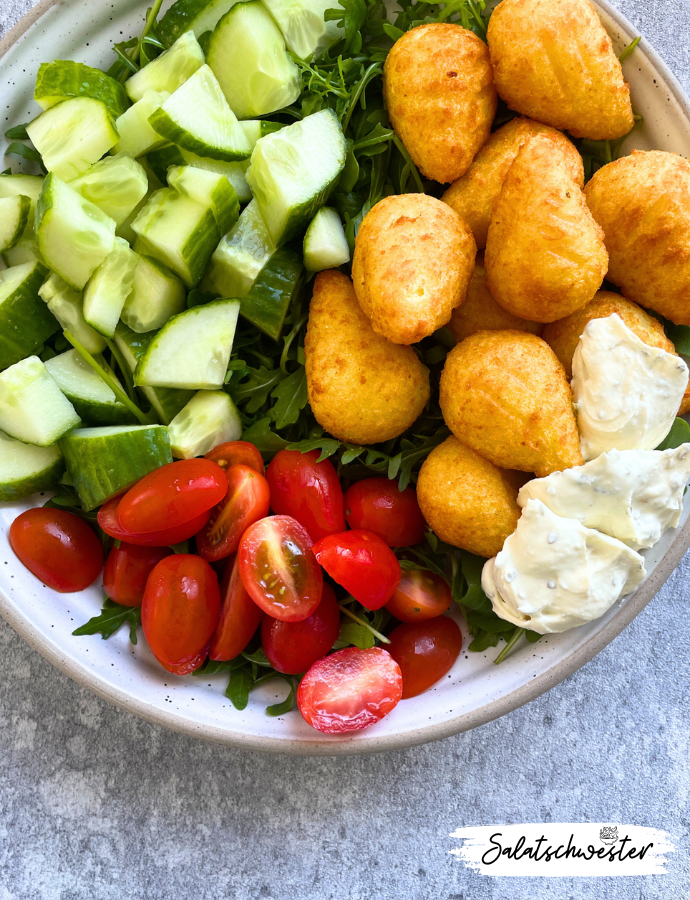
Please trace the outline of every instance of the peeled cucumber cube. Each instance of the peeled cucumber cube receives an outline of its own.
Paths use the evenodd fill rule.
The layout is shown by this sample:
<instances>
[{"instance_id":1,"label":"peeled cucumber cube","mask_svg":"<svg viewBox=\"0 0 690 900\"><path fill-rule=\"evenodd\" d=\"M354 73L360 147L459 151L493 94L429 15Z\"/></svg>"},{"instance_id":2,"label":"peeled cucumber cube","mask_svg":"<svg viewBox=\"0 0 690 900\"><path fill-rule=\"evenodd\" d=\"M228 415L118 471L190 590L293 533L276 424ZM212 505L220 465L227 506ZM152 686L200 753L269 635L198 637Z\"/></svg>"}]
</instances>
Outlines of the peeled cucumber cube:
<instances>
[{"instance_id":1,"label":"peeled cucumber cube","mask_svg":"<svg viewBox=\"0 0 690 900\"><path fill-rule=\"evenodd\" d=\"M281 247L274 253L260 272L247 294L241 298L240 314L274 340L279 339L291 302L301 282L301 277L304 269L301 255L289 247Z\"/></svg>"},{"instance_id":2,"label":"peeled cucumber cube","mask_svg":"<svg viewBox=\"0 0 690 900\"><path fill-rule=\"evenodd\" d=\"M240 304L238 300L218 300L191 308L174 317L157 333L138 364L134 379L136 385L178 388L196 390L219 390L224 383L235 333Z\"/></svg>"},{"instance_id":3,"label":"peeled cucumber cube","mask_svg":"<svg viewBox=\"0 0 690 900\"><path fill-rule=\"evenodd\" d=\"M338 212L334 208L324 207L319 210L307 229L304 240L304 261L306 269L312 272L317 272L331 268L335 268L350 261L350 253L344 229Z\"/></svg>"},{"instance_id":4,"label":"peeled cucumber cube","mask_svg":"<svg viewBox=\"0 0 690 900\"><path fill-rule=\"evenodd\" d=\"M8 502L20 500L40 491L48 491L57 487L65 469L64 459L57 445L42 447L22 443L0 431L0 502Z\"/></svg>"},{"instance_id":5,"label":"peeled cucumber cube","mask_svg":"<svg viewBox=\"0 0 690 900\"><path fill-rule=\"evenodd\" d=\"M125 83L125 88L131 100L135 102L140 100L148 90L173 93L205 63L204 55L193 32L186 32L172 46L133 75Z\"/></svg>"},{"instance_id":6,"label":"peeled cucumber cube","mask_svg":"<svg viewBox=\"0 0 690 900\"><path fill-rule=\"evenodd\" d=\"M153 129L149 121L149 117L172 95L168 92L146 91L141 99L127 109L116 121L116 126L119 136L119 141L110 152L114 154L124 153L134 158L138 157L166 143L165 139Z\"/></svg>"},{"instance_id":7,"label":"peeled cucumber cube","mask_svg":"<svg viewBox=\"0 0 690 900\"><path fill-rule=\"evenodd\" d=\"M342 25L334 21L324 21L324 14L327 9L341 8L337 0L262 0L278 25L290 50L302 59L309 59L320 54L345 36Z\"/></svg>"},{"instance_id":8,"label":"peeled cucumber cube","mask_svg":"<svg viewBox=\"0 0 690 900\"><path fill-rule=\"evenodd\" d=\"M119 226L126 220L148 191L148 178L142 165L128 155L119 154L115 156L108 156L91 166L83 175L71 182L69 186L95 205Z\"/></svg>"},{"instance_id":9,"label":"peeled cucumber cube","mask_svg":"<svg viewBox=\"0 0 690 900\"><path fill-rule=\"evenodd\" d=\"M135 332L144 333L159 329L173 317L185 309L187 293L181 281L166 267L152 257L138 256L136 263L131 290L125 301L121 314L122 321Z\"/></svg>"},{"instance_id":10,"label":"peeled cucumber cube","mask_svg":"<svg viewBox=\"0 0 690 900\"><path fill-rule=\"evenodd\" d=\"M19 241L23 235L28 222L31 203L29 196L17 195L14 197L0 198L0 253L4 253L12 249Z\"/></svg>"},{"instance_id":11,"label":"peeled cucumber cube","mask_svg":"<svg viewBox=\"0 0 690 900\"><path fill-rule=\"evenodd\" d=\"M150 472L172 461L166 426L157 425L139 425L135 426L108 426L77 429L60 441L60 449L64 456L68 473L85 510L91 510L101 505L107 500L131 486Z\"/></svg>"},{"instance_id":12,"label":"peeled cucumber cube","mask_svg":"<svg viewBox=\"0 0 690 900\"><path fill-rule=\"evenodd\" d=\"M29 229L33 235L33 222L37 203L43 188L44 178L40 176L7 173L5 174L0 174L0 198L10 198L19 195L23 195L30 198L31 204L29 215Z\"/></svg>"},{"instance_id":13,"label":"peeled cucumber cube","mask_svg":"<svg viewBox=\"0 0 690 900\"><path fill-rule=\"evenodd\" d=\"M26 129L30 139L40 154L47 170L67 182L81 175L117 143L118 135L113 117L107 107L102 101L83 96L61 102L51 107L31 122Z\"/></svg>"},{"instance_id":14,"label":"peeled cucumber cube","mask_svg":"<svg viewBox=\"0 0 690 900\"><path fill-rule=\"evenodd\" d=\"M102 336L98 333L85 321L83 313L83 302L81 293L75 291L56 274L52 273L38 291L39 295L45 303L49 312L57 321L63 330L71 333L90 354L97 354L105 350L106 344Z\"/></svg>"},{"instance_id":15,"label":"peeled cucumber cube","mask_svg":"<svg viewBox=\"0 0 690 900\"><path fill-rule=\"evenodd\" d=\"M46 361L45 365L51 376L67 399L71 402L84 424L93 425L136 424L136 419L129 409L118 401L112 390L102 379L82 358L76 350L70 350ZM96 357L98 363L117 382L116 376L103 358Z\"/></svg>"},{"instance_id":16,"label":"peeled cucumber cube","mask_svg":"<svg viewBox=\"0 0 690 900\"><path fill-rule=\"evenodd\" d=\"M57 176L52 173L46 177L36 212L36 238L40 253L47 265L75 290L81 291L95 270L113 249L115 237L115 222L92 203L75 191Z\"/></svg>"},{"instance_id":17,"label":"peeled cucumber cube","mask_svg":"<svg viewBox=\"0 0 690 900\"><path fill-rule=\"evenodd\" d=\"M239 119L251 119L279 110L293 103L300 95L302 81L300 71L287 52L281 32L260 0L236 3L218 22L209 41L207 61L217 78L231 108Z\"/></svg>"},{"instance_id":18,"label":"peeled cucumber cube","mask_svg":"<svg viewBox=\"0 0 690 900\"><path fill-rule=\"evenodd\" d=\"M128 242L116 236L113 250L96 270L84 289L83 298L83 313L85 321L103 336L113 337L126 300L130 293L133 285L137 256L130 248Z\"/></svg>"},{"instance_id":19,"label":"peeled cucumber cube","mask_svg":"<svg viewBox=\"0 0 690 900\"><path fill-rule=\"evenodd\" d=\"M187 405L170 423L168 430L173 456L182 459L188 459L204 455L221 443L239 440L242 433L242 423L238 410L229 395L224 391L201 391L197 392Z\"/></svg>"},{"instance_id":20,"label":"peeled cucumber cube","mask_svg":"<svg viewBox=\"0 0 690 900\"><path fill-rule=\"evenodd\" d=\"M35 356L30 356L8 368L0 374L0 429L10 436L24 443L46 446L53 444L60 438L79 425L81 421L70 401L64 396L41 360Z\"/></svg>"},{"instance_id":21,"label":"peeled cucumber cube","mask_svg":"<svg viewBox=\"0 0 690 900\"><path fill-rule=\"evenodd\" d=\"M32 230L31 235L22 237L14 247L2 254L2 259L6 267L9 268L29 262L43 262ZM31 225L31 219L28 224Z\"/></svg>"},{"instance_id":22,"label":"peeled cucumber cube","mask_svg":"<svg viewBox=\"0 0 690 900\"><path fill-rule=\"evenodd\" d=\"M193 31L197 38L208 31L212 31L219 20L238 0L176 0L168 10L158 24L158 35L165 46L169 47L183 34L188 31Z\"/></svg>"},{"instance_id":23,"label":"peeled cucumber cube","mask_svg":"<svg viewBox=\"0 0 690 900\"><path fill-rule=\"evenodd\" d=\"M38 69L34 98L41 108L45 110L66 99L84 96L93 98L104 102L114 117L120 116L130 105L125 89L119 82L100 70L72 60L56 60L49 63L42 63Z\"/></svg>"},{"instance_id":24,"label":"peeled cucumber cube","mask_svg":"<svg viewBox=\"0 0 690 900\"><path fill-rule=\"evenodd\" d=\"M326 202L345 164L346 156L346 143L337 116L329 109L324 109L259 140L254 148L247 176L247 180L260 208L264 220L274 243L279 245L298 235Z\"/></svg>"},{"instance_id":25,"label":"peeled cucumber cube","mask_svg":"<svg viewBox=\"0 0 690 900\"><path fill-rule=\"evenodd\" d=\"M173 166L168 169L168 185L179 193L211 209L218 225L219 234L225 235L239 218L240 204L236 192L225 176L191 166Z\"/></svg>"},{"instance_id":26,"label":"peeled cucumber cube","mask_svg":"<svg viewBox=\"0 0 690 900\"><path fill-rule=\"evenodd\" d=\"M251 119L253 120L242 120L240 123L249 141L252 150L260 138L279 130L285 126L281 123L273 122L265 120Z\"/></svg>"},{"instance_id":27,"label":"peeled cucumber cube","mask_svg":"<svg viewBox=\"0 0 690 900\"><path fill-rule=\"evenodd\" d=\"M39 295L39 290L48 271L41 262L30 262L0 271L0 370L5 369L33 353L53 334L60 329L58 323L42 301Z\"/></svg>"},{"instance_id":28,"label":"peeled cucumber cube","mask_svg":"<svg viewBox=\"0 0 690 900\"><path fill-rule=\"evenodd\" d=\"M216 293L222 297L241 298L247 294L262 269L276 250L264 222L257 202L253 200L242 212L237 222L231 230L220 242L212 257L208 272L201 285L203 289Z\"/></svg>"},{"instance_id":29,"label":"peeled cucumber cube","mask_svg":"<svg viewBox=\"0 0 690 900\"><path fill-rule=\"evenodd\" d=\"M205 65L200 68L157 109L150 116L149 123L163 137L179 146L204 157L230 161L247 159L251 153L250 144L236 117L228 105L216 78L209 66Z\"/></svg>"}]
</instances>

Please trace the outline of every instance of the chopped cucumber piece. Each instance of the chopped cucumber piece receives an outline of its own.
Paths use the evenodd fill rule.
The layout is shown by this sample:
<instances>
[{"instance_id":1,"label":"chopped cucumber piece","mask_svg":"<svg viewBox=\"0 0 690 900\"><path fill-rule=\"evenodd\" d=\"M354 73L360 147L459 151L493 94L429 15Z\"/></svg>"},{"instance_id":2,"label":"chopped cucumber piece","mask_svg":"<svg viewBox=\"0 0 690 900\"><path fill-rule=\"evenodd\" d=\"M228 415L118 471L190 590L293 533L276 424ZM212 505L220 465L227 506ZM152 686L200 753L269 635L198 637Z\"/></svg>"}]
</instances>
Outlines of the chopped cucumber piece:
<instances>
[{"instance_id":1,"label":"chopped cucumber piece","mask_svg":"<svg viewBox=\"0 0 690 900\"><path fill-rule=\"evenodd\" d=\"M174 166L179 166L187 164L185 157L181 149L173 144L166 143L163 147L153 150L147 153L145 160L147 164L157 177L163 184L167 184L167 172L169 167Z\"/></svg>"},{"instance_id":2,"label":"chopped cucumber piece","mask_svg":"<svg viewBox=\"0 0 690 900\"><path fill-rule=\"evenodd\" d=\"M82 174L117 143L118 135L114 120L106 105L102 101L87 97L78 97L61 102L42 113L27 126L27 134L40 154L47 170L65 181L70 181Z\"/></svg>"},{"instance_id":3,"label":"chopped cucumber piece","mask_svg":"<svg viewBox=\"0 0 690 900\"><path fill-rule=\"evenodd\" d=\"M39 290L48 271L41 262L29 262L0 272L0 370L5 369L33 353L53 334L59 330L58 323L39 297Z\"/></svg>"},{"instance_id":4,"label":"chopped cucumber piece","mask_svg":"<svg viewBox=\"0 0 690 900\"><path fill-rule=\"evenodd\" d=\"M210 39L208 53L208 63L213 70L232 110L241 119L255 118L278 110L290 105L299 97L301 90L301 73L287 52L282 34L260 0L235 4L219 21Z\"/></svg>"},{"instance_id":5,"label":"chopped cucumber piece","mask_svg":"<svg viewBox=\"0 0 690 900\"><path fill-rule=\"evenodd\" d=\"M285 126L280 123L263 120L254 119L252 120L242 120L240 124L244 131L250 144L252 150L260 138L279 130Z\"/></svg>"},{"instance_id":6,"label":"chopped cucumber piece","mask_svg":"<svg viewBox=\"0 0 690 900\"><path fill-rule=\"evenodd\" d=\"M45 180L44 187L38 202L36 214L36 237L39 250L46 264L75 290L81 290L97 268L113 249L115 237L115 222L97 207L66 184L57 176L51 173Z\"/></svg>"},{"instance_id":7,"label":"chopped cucumber piece","mask_svg":"<svg viewBox=\"0 0 690 900\"><path fill-rule=\"evenodd\" d=\"M35 176L20 174L12 174L8 173L0 175L0 198L8 198L23 195L30 198L31 204L29 215L29 230L33 235L33 223L37 203L43 188L44 178L41 176Z\"/></svg>"},{"instance_id":8,"label":"chopped cucumber piece","mask_svg":"<svg viewBox=\"0 0 690 900\"><path fill-rule=\"evenodd\" d=\"M148 179L144 168L130 156L119 154L106 157L93 165L83 175L71 182L69 186L95 205L119 226L127 219L146 194L148 189Z\"/></svg>"},{"instance_id":9,"label":"chopped cucumber piece","mask_svg":"<svg viewBox=\"0 0 690 900\"><path fill-rule=\"evenodd\" d=\"M197 38L208 31L212 31L219 20L238 0L176 0L158 24L158 34L164 45L168 47L183 34L188 31L193 31Z\"/></svg>"},{"instance_id":10,"label":"chopped cucumber piece","mask_svg":"<svg viewBox=\"0 0 690 900\"><path fill-rule=\"evenodd\" d=\"M42 63L38 69L34 98L44 111L66 99L85 96L104 102L114 117L120 116L130 105L125 89L120 83L100 70L72 60L56 60L50 63Z\"/></svg>"},{"instance_id":11,"label":"chopped cucumber piece","mask_svg":"<svg viewBox=\"0 0 690 900\"><path fill-rule=\"evenodd\" d=\"M136 233L132 230L131 225L141 211L147 203L153 193L164 186L147 163L144 156L138 162L143 168L148 180L148 185L147 192L123 223L116 228L116 235L125 238L132 246L137 239Z\"/></svg>"},{"instance_id":12,"label":"chopped cucumber piece","mask_svg":"<svg viewBox=\"0 0 690 900\"><path fill-rule=\"evenodd\" d=\"M88 425L136 424L136 420L132 412L117 400L112 390L82 358L76 350L70 350L46 361L45 365L48 371L62 392L72 404L83 422ZM106 370L115 381L119 383L113 371L101 357L96 358L101 367Z\"/></svg>"},{"instance_id":13,"label":"chopped cucumber piece","mask_svg":"<svg viewBox=\"0 0 690 900\"><path fill-rule=\"evenodd\" d=\"M37 492L51 490L57 487L65 469L63 458L58 446L40 447L19 442L0 431L0 503L20 500Z\"/></svg>"},{"instance_id":14,"label":"chopped cucumber piece","mask_svg":"<svg viewBox=\"0 0 690 900\"><path fill-rule=\"evenodd\" d=\"M13 197L0 198L0 253L4 253L15 247L23 235L27 226L31 204L30 198L23 195L17 195Z\"/></svg>"},{"instance_id":15,"label":"chopped cucumber piece","mask_svg":"<svg viewBox=\"0 0 690 900\"><path fill-rule=\"evenodd\" d=\"M331 268L335 268L350 261L350 253L344 229L338 212L334 208L324 207L317 212L310 224L305 235L303 248L304 252L304 262L307 269L312 272L317 272Z\"/></svg>"},{"instance_id":16,"label":"chopped cucumber piece","mask_svg":"<svg viewBox=\"0 0 690 900\"><path fill-rule=\"evenodd\" d=\"M82 295L74 290L53 272L38 291L39 295L43 300L52 314L64 331L70 332L90 354L97 354L105 350L106 344L102 336L95 331L84 319Z\"/></svg>"},{"instance_id":17,"label":"chopped cucumber piece","mask_svg":"<svg viewBox=\"0 0 690 900\"><path fill-rule=\"evenodd\" d=\"M148 90L173 93L205 63L204 55L193 32L186 32L172 46L133 75L126 81L125 88L131 100L135 102L140 100Z\"/></svg>"},{"instance_id":18,"label":"chopped cucumber piece","mask_svg":"<svg viewBox=\"0 0 690 900\"><path fill-rule=\"evenodd\" d=\"M181 281L168 269L156 260L146 256L138 256L131 291L126 299L121 315L122 321L135 332L144 333L159 329L171 318L186 309L186 291Z\"/></svg>"},{"instance_id":19,"label":"chopped cucumber piece","mask_svg":"<svg viewBox=\"0 0 690 900\"><path fill-rule=\"evenodd\" d=\"M274 340L279 339L290 304L300 283L303 267L301 256L295 250L284 247L277 250L266 263L248 292L241 300L240 314Z\"/></svg>"},{"instance_id":20,"label":"chopped cucumber piece","mask_svg":"<svg viewBox=\"0 0 690 900\"><path fill-rule=\"evenodd\" d=\"M345 164L346 156L346 143L337 118L330 109L324 109L261 139L254 148L247 176L247 180L259 204L263 218L275 244L283 243L298 235L327 200Z\"/></svg>"},{"instance_id":21,"label":"chopped cucumber piece","mask_svg":"<svg viewBox=\"0 0 690 900\"><path fill-rule=\"evenodd\" d=\"M140 390L151 404L162 423L167 425L189 401L193 395L193 391L155 387L141 386ZM138 362L142 358L155 336L156 332L141 334L134 332L121 321L116 329L115 343L133 375Z\"/></svg>"},{"instance_id":22,"label":"chopped cucumber piece","mask_svg":"<svg viewBox=\"0 0 690 900\"><path fill-rule=\"evenodd\" d=\"M2 254L2 258L5 265L9 268L29 262L42 262L41 256L33 232L33 228L30 236L24 235L12 249ZM27 225L31 226L31 219Z\"/></svg>"},{"instance_id":23,"label":"chopped cucumber piece","mask_svg":"<svg viewBox=\"0 0 690 900\"><path fill-rule=\"evenodd\" d=\"M202 283L202 288L218 294L223 297L242 298L247 294L260 272L276 249L271 239L263 219L257 202L253 200L243 211L234 227L220 242L212 257L208 273Z\"/></svg>"},{"instance_id":24,"label":"chopped cucumber piece","mask_svg":"<svg viewBox=\"0 0 690 900\"><path fill-rule=\"evenodd\" d=\"M0 429L10 436L25 443L46 446L53 444L60 438L79 425L81 421L70 401L64 396L41 360L35 356L30 356L8 368L0 374Z\"/></svg>"},{"instance_id":25,"label":"chopped cucumber piece","mask_svg":"<svg viewBox=\"0 0 690 900\"><path fill-rule=\"evenodd\" d=\"M242 433L242 423L238 410L229 395L224 391L208 391L202 390L197 393L171 423L168 430L173 456L178 458L187 459L204 455L221 443L239 440Z\"/></svg>"},{"instance_id":26,"label":"chopped cucumber piece","mask_svg":"<svg viewBox=\"0 0 690 900\"><path fill-rule=\"evenodd\" d=\"M220 389L224 383L233 342L240 305L239 300L217 300L185 311L171 319L154 338L139 363L135 375L135 384L196 390L211 390Z\"/></svg>"},{"instance_id":27,"label":"chopped cucumber piece","mask_svg":"<svg viewBox=\"0 0 690 900\"><path fill-rule=\"evenodd\" d=\"M94 509L112 497L131 486L150 472L172 461L168 436L166 427L160 425L125 426L78 428L60 442L60 449L64 455L68 473L85 510Z\"/></svg>"},{"instance_id":28,"label":"chopped cucumber piece","mask_svg":"<svg viewBox=\"0 0 690 900\"><path fill-rule=\"evenodd\" d=\"M280 28L289 49L301 59L309 59L320 54L345 36L342 26L334 21L324 21L324 15L327 9L340 8L340 4L335 0L262 0Z\"/></svg>"},{"instance_id":29,"label":"chopped cucumber piece","mask_svg":"<svg viewBox=\"0 0 690 900\"><path fill-rule=\"evenodd\" d=\"M240 204L236 192L225 176L191 166L171 166L168 170L168 185L179 193L211 209L215 217L220 235L225 235L239 218Z\"/></svg>"},{"instance_id":30,"label":"chopped cucumber piece","mask_svg":"<svg viewBox=\"0 0 690 900\"><path fill-rule=\"evenodd\" d=\"M87 323L100 333L108 337L113 337L125 303L132 289L137 261L137 256L130 248L128 242L116 236L113 250L99 267L95 271L85 288L83 296L83 315Z\"/></svg>"},{"instance_id":31,"label":"chopped cucumber piece","mask_svg":"<svg viewBox=\"0 0 690 900\"><path fill-rule=\"evenodd\" d=\"M247 159L251 153L250 144L236 117L228 105L216 78L209 66L203 65L149 117L149 123L163 137L179 146L204 157L230 161Z\"/></svg>"},{"instance_id":32,"label":"chopped cucumber piece","mask_svg":"<svg viewBox=\"0 0 690 900\"><path fill-rule=\"evenodd\" d=\"M165 181L168 168L174 165L187 165L224 175L236 191L240 203L247 203L253 198L246 180L245 174L250 164L249 160L237 162L228 162L201 157L174 145L170 145L147 154L146 160L159 179Z\"/></svg>"},{"instance_id":33,"label":"chopped cucumber piece","mask_svg":"<svg viewBox=\"0 0 690 900\"><path fill-rule=\"evenodd\" d=\"M132 229L142 239L140 250L138 241L135 247L139 253L154 256L174 271L190 289L198 284L220 239L218 228L212 210L169 188L165 188L155 192L132 224Z\"/></svg>"},{"instance_id":34,"label":"chopped cucumber piece","mask_svg":"<svg viewBox=\"0 0 690 900\"><path fill-rule=\"evenodd\" d=\"M146 91L141 99L134 104L115 121L120 140L110 152L114 154L125 153L132 157L138 157L164 144L166 140L153 129L149 121L150 116L172 95L168 92Z\"/></svg>"}]
</instances>

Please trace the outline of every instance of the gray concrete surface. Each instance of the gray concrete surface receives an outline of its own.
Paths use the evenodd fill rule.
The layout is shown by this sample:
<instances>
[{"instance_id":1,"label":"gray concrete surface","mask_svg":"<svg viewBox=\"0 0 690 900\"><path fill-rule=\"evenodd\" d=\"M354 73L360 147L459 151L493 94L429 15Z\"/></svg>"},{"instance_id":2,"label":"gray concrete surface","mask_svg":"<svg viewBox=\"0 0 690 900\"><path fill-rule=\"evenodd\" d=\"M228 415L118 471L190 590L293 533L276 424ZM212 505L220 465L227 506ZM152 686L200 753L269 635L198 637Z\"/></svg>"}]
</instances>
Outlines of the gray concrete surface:
<instances>
[{"instance_id":1,"label":"gray concrete surface","mask_svg":"<svg viewBox=\"0 0 690 900\"><path fill-rule=\"evenodd\" d=\"M476 731L421 748L372 757L340 759L273 758L211 746L162 730L112 708L56 671L0 621L0 900L179 900L190 896L198 900L327 900L543 900L647 900L690 896L690 870L688 648L690 644L690 556L686 558L662 592L624 634L578 673L532 704ZM449 833L461 825L536 822L618 821L667 829L678 847L665 877L586 879L497 879L475 876L449 855ZM690 0L618 0L617 4L653 42L690 89ZM0 30L9 28L30 6L30 0L0 0Z\"/></svg>"}]
</instances>

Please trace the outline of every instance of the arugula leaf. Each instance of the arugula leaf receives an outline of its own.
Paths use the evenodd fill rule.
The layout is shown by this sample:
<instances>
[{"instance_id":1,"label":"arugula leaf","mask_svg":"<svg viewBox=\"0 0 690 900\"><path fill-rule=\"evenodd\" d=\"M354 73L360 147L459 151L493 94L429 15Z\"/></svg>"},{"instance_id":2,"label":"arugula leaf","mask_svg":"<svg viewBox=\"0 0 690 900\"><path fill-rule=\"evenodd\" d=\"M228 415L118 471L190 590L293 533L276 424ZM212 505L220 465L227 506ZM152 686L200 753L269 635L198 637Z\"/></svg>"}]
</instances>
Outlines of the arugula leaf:
<instances>
[{"instance_id":1,"label":"arugula leaf","mask_svg":"<svg viewBox=\"0 0 690 900\"><path fill-rule=\"evenodd\" d=\"M72 631L73 636L93 635L98 633L102 634L102 639L106 639L116 633L123 624L128 624L130 631L129 637L132 644L137 644L137 627L141 618L141 609L122 606L115 603L110 598L105 598L104 604L100 614L92 618L85 624Z\"/></svg>"},{"instance_id":2,"label":"arugula leaf","mask_svg":"<svg viewBox=\"0 0 690 900\"><path fill-rule=\"evenodd\" d=\"M280 716L289 713L294 707L296 696L296 688L294 679L290 676L275 672L273 672L254 682L256 686L271 679L279 678L287 683L290 689L288 696L284 701L267 706L265 711L267 715L274 717Z\"/></svg>"},{"instance_id":3,"label":"arugula leaf","mask_svg":"<svg viewBox=\"0 0 690 900\"><path fill-rule=\"evenodd\" d=\"M5 137L9 140L27 140L30 139L26 130L27 124L21 124L8 129L5 133Z\"/></svg>"},{"instance_id":4,"label":"arugula leaf","mask_svg":"<svg viewBox=\"0 0 690 900\"><path fill-rule=\"evenodd\" d=\"M324 436L288 444L286 449L298 451L302 453L306 453L319 448L321 452L317 462L321 462L335 454L341 446L341 442L328 436Z\"/></svg>"},{"instance_id":5,"label":"arugula leaf","mask_svg":"<svg viewBox=\"0 0 690 900\"><path fill-rule=\"evenodd\" d=\"M297 422L300 412L308 403L306 371L302 365L298 370L285 378L273 389L271 396L277 401L273 409L277 430Z\"/></svg>"},{"instance_id":6,"label":"arugula leaf","mask_svg":"<svg viewBox=\"0 0 690 900\"><path fill-rule=\"evenodd\" d=\"M340 0L341 9L326 9L323 20L340 22L345 32L345 51L356 54L362 50L362 38L361 31L367 16L367 5L365 0Z\"/></svg>"},{"instance_id":7,"label":"arugula leaf","mask_svg":"<svg viewBox=\"0 0 690 900\"><path fill-rule=\"evenodd\" d=\"M499 634L486 632L480 630L474 637L468 648L472 652L483 652L490 647L494 647L497 646L499 639Z\"/></svg>"},{"instance_id":8,"label":"arugula leaf","mask_svg":"<svg viewBox=\"0 0 690 900\"><path fill-rule=\"evenodd\" d=\"M246 411L250 414L256 413L267 401L272 391L284 376L280 368L270 369L262 364L258 369L248 368L248 376L235 387L233 399L237 405L246 405Z\"/></svg>"},{"instance_id":9,"label":"arugula leaf","mask_svg":"<svg viewBox=\"0 0 690 900\"><path fill-rule=\"evenodd\" d=\"M690 356L690 327L683 325L676 325L669 322L665 326L666 335L674 345L677 353L686 356Z\"/></svg>"},{"instance_id":10,"label":"arugula leaf","mask_svg":"<svg viewBox=\"0 0 690 900\"><path fill-rule=\"evenodd\" d=\"M264 417L259 420L243 431L242 439L253 443L262 454L271 457L281 450L288 446L288 441L273 432L270 427L271 421L270 417Z\"/></svg>"},{"instance_id":11,"label":"arugula leaf","mask_svg":"<svg viewBox=\"0 0 690 900\"><path fill-rule=\"evenodd\" d=\"M342 649L348 646L355 646L361 649L368 649L375 646L376 642L374 636L370 630L364 626L354 622L346 622L341 625L339 636L334 645L334 649Z\"/></svg>"},{"instance_id":12,"label":"arugula leaf","mask_svg":"<svg viewBox=\"0 0 690 900\"><path fill-rule=\"evenodd\" d=\"M249 694L254 682L252 675L246 668L238 668L231 671L228 685L225 693L228 698L236 709L241 710L245 709L248 703Z\"/></svg>"},{"instance_id":13,"label":"arugula leaf","mask_svg":"<svg viewBox=\"0 0 690 900\"><path fill-rule=\"evenodd\" d=\"M683 444L690 442L690 426L683 418L676 417L669 433L662 443L656 449L660 451L677 448Z\"/></svg>"}]
</instances>

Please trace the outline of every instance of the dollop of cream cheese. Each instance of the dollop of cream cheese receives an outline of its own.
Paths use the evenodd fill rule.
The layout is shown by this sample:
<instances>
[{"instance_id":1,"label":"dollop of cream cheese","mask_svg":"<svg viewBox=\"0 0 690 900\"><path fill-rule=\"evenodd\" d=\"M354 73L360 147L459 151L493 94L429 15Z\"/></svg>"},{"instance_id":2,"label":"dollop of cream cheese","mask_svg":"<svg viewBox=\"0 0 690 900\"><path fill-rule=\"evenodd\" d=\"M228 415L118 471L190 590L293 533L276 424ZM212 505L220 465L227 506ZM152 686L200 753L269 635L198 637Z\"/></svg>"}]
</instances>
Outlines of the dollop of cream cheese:
<instances>
[{"instance_id":1,"label":"dollop of cream cheese","mask_svg":"<svg viewBox=\"0 0 690 900\"><path fill-rule=\"evenodd\" d=\"M612 450L583 465L528 482L520 490L517 500L519 506L524 508L530 500L539 500L558 516L575 519L587 528L596 529L623 542L635 550L650 548L659 541L664 530L678 525L682 509L684 492L690 476L690 442L676 448L663 451L647 450Z\"/></svg>"},{"instance_id":2,"label":"dollop of cream cheese","mask_svg":"<svg viewBox=\"0 0 690 900\"><path fill-rule=\"evenodd\" d=\"M612 449L625 450L630 449L653 450L664 440L672 426L688 382L688 367L680 357L645 344L623 322L616 313L608 317L592 320L586 326L574 355L572 387L583 456L587 462Z\"/></svg>"},{"instance_id":3,"label":"dollop of cream cheese","mask_svg":"<svg viewBox=\"0 0 690 900\"><path fill-rule=\"evenodd\" d=\"M516 625L541 634L562 632L599 618L622 596L633 590L642 582L646 573L642 556L614 538L585 527L575 520L556 515L538 499L529 499L526 504L516 530L505 542L503 550L483 566L482 586L498 616Z\"/></svg>"}]
</instances>

